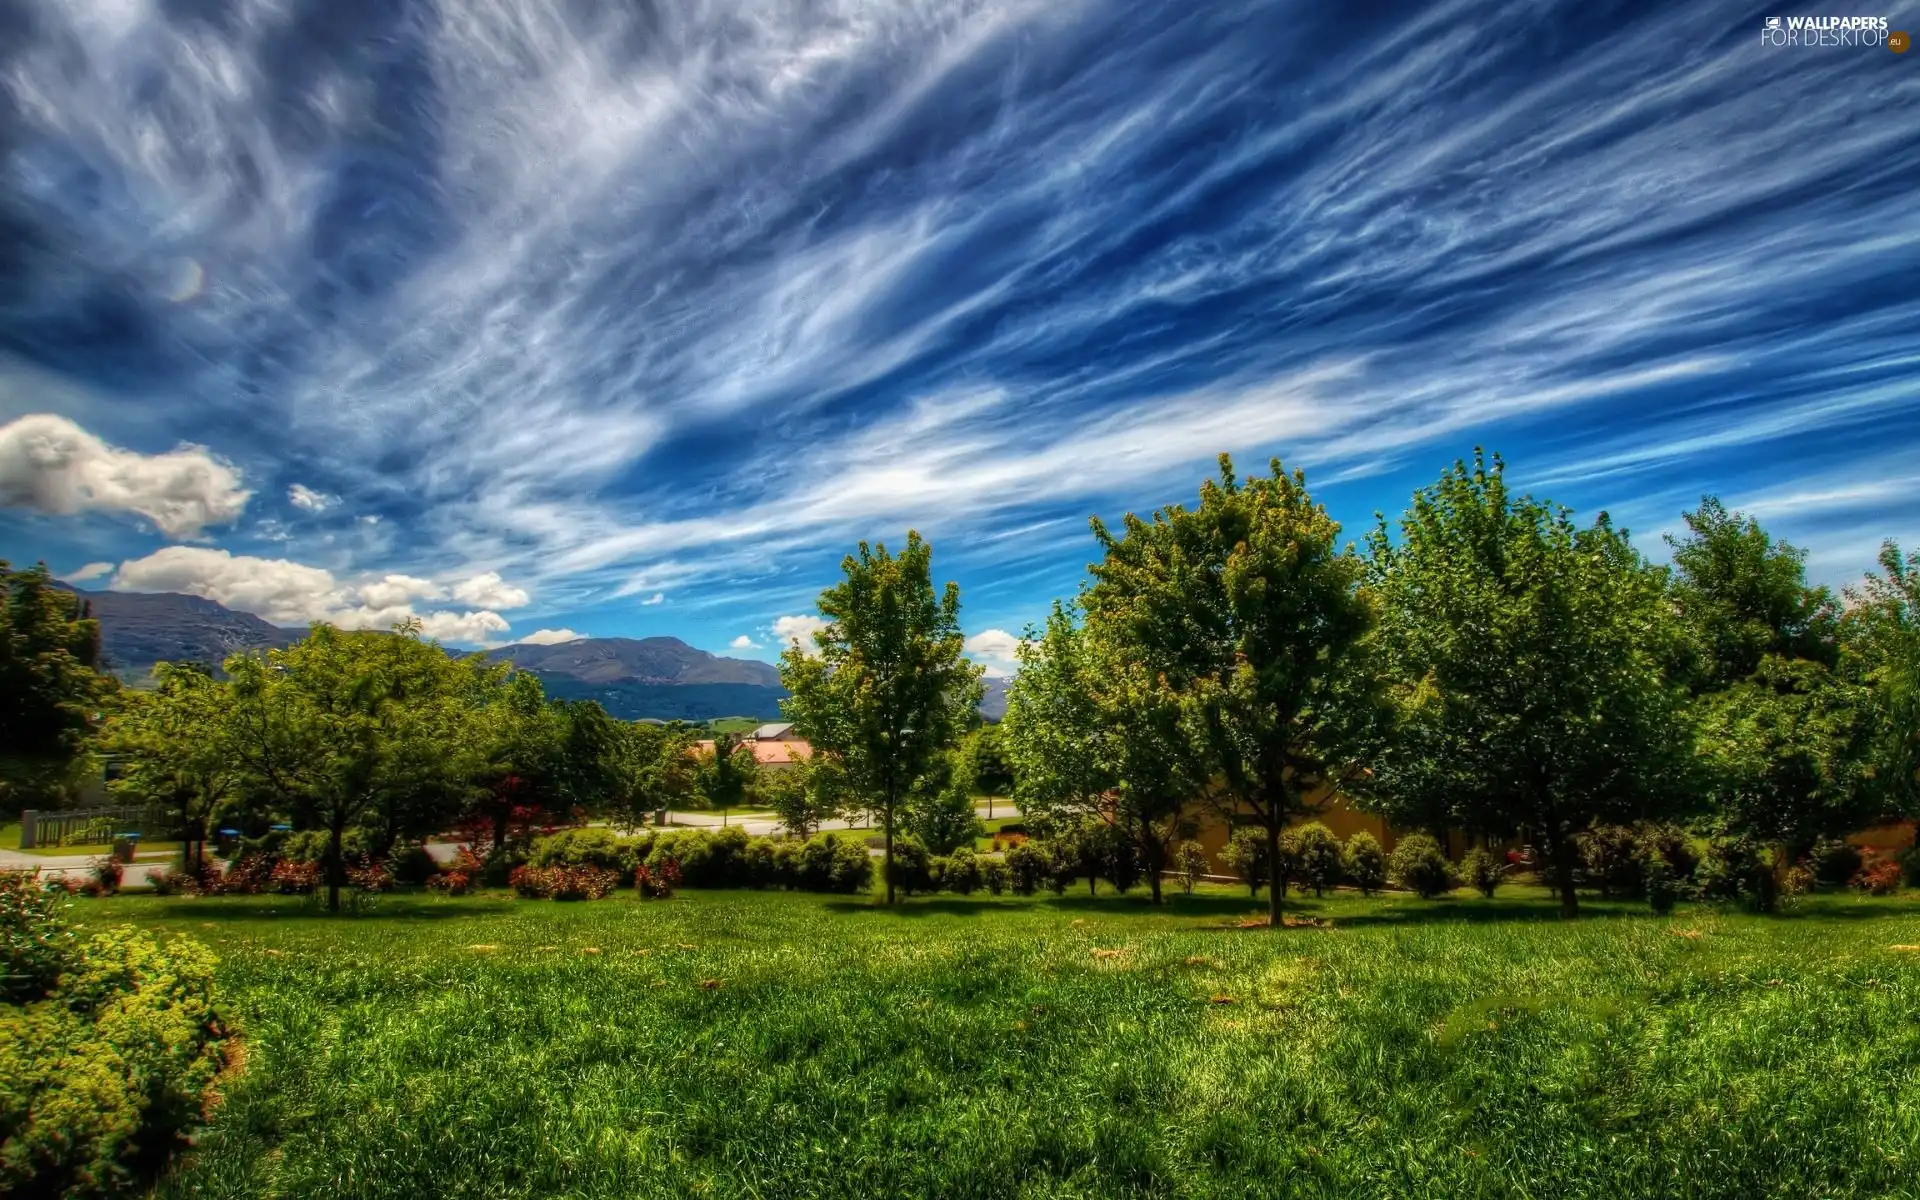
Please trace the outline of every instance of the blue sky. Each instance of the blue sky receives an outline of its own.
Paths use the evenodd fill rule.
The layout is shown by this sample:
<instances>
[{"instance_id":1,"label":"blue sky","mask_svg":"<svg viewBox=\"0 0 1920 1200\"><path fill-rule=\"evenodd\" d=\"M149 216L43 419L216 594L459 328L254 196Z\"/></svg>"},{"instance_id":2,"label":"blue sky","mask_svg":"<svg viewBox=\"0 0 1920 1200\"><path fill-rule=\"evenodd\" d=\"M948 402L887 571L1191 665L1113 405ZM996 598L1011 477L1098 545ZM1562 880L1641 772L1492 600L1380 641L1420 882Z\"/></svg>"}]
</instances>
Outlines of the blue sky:
<instances>
[{"instance_id":1,"label":"blue sky","mask_svg":"<svg viewBox=\"0 0 1920 1200\"><path fill-rule=\"evenodd\" d=\"M1841 584L1870 566L1881 538L1920 541L1920 58L1867 46L1765 47L1764 10L1719 4L1122 4L1034 2L612 4L583 0L5 0L0 23L0 552L106 587L193 591L277 620L375 625L411 612L451 642L668 633L715 651L770 657L856 540L925 532L987 660L1078 581L1093 549L1085 520L1189 497L1219 451L1299 466L1354 535L1479 442L1501 451L1522 485L1588 512L1606 507L1654 552L1683 509L1711 490L1808 548L1816 577Z\"/></svg>"}]
</instances>

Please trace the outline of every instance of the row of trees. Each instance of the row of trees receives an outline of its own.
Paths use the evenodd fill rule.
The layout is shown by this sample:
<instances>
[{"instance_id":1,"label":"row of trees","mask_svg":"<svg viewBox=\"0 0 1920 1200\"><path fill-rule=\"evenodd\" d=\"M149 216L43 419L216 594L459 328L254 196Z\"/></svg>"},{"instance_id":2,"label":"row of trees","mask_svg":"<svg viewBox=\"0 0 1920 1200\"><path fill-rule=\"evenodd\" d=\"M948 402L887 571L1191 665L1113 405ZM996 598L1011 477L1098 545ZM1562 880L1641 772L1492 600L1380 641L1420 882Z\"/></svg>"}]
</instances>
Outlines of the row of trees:
<instances>
[{"instance_id":1,"label":"row of trees","mask_svg":"<svg viewBox=\"0 0 1920 1200\"><path fill-rule=\"evenodd\" d=\"M1004 729L1023 809L1123 830L1157 872L1200 808L1257 825L1275 862L1284 830L1340 793L1406 827L1536 840L1566 915L1577 913L1575 838L1594 824L1678 819L1794 852L1887 816L1913 813L1920 798L1920 564L1888 543L1881 568L1843 598L1806 583L1803 554L1710 497L1688 517L1669 566L1651 564L1604 515L1582 526L1568 509L1509 491L1502 462L1477 455L1418 493L1396 527L1381 519L1357 552L1295 473L1240 480L1226 457L1194 507L1173 505L1114 529L1093 522L1102 557L1076 601L1060 604L1026 642ZM1279 924L1283 892L1271 889L1270 920Z\"/></svg>"}]
</instances>

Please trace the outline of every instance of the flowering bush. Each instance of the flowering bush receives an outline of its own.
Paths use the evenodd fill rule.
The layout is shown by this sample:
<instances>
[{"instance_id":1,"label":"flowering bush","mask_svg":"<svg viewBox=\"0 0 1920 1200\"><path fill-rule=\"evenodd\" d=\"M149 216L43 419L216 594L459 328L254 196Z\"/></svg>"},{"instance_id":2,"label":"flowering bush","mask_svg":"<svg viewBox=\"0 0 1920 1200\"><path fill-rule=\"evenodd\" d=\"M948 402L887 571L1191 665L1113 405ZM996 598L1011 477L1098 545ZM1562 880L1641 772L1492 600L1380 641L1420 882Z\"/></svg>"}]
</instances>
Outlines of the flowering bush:
<instances>
[{"instance_id":1,"label":"flowering bush","mask_svg":"<svg viewBox=\"0 0 1920 1200\"><path fill-rule=\"evenodd\" d=\"M190 895L198 893L201 889L201 880L191 873L175 868L149 878L153 894L161 896Z\"/></svg>"},{"instance_id":2,"label":"flowering bush","mask_svg":"<svg viewBox=\"0 0 1920 1200\"><path fill-rule=\"evenodd\" d=\"M472 888L472 876L463 870L453 869L438 873L428 878L425 885L428 889L448 896L465 896Z\"/></svg>"},{"instance_id":3,"label":"flowering bush","mask_svg":"<svg viewBox=\"0 0 1920 1200\"><path fill-rule=\"evenodd\" d=\"M317 891L321 880L321 870L319 864L281 861L272 868L269 878L273 891L283 895L311 894Z\"/></svg>"},{"instance_id":4,"label":"flowering bush","mask_svg":"<svg viewBox=\"0 0 1920 1200\"><path fill-rule=\"evenodd\" d=\"M1903 872L1900 862L1892 856L1873 851L1863 854L1861 865L1851 881L1853 887L1870 895L1879 896L1891 895L1899 890L1903 882Z\"/></svg>"},{"instance_id":5,"label":"flowering bush","mask_svg":"<svg viewBox=\"0 0 1920 1200\"><path fill-rule=\"evenodd\" d=\"M666 899L671 897L682 880L677 860L666 858L656 868L643 864L637 867L635 876L636 888L642 898Z\"/></svg>"},{"instance_id":6,"label":"flowering bush","mask_svg":"<svg viewBox=\"0 0 1920 1200\"><path fill-rule=\"evenodd\" d=\"M607 898L619 886L620 874L610 869L588 865L577 866L519 867L511 872L509 882L516 894L523 898L549 898L563 901Z\"/></svg>"},{"instance_id":7,"label":"flowering bush","mask_svg":"<svg viewBox=\"0 0 1920 1200\"><path fill-rule=\"evenodd\" d=\"M124 867L119 859L111 855L106 855L93 860L90 864L94 882L98 884L101 891L107 893L117 892L124 878Z\"/></svg>"},{"instance_id":8,"label":"flowering bush","mask_svg":"<svg viewBox=\"0 0 1920 1200\"><path fill-rule=\"evenodd\" d=\"M347 882L357 892L375 894L391 891L394 880L385 863L381 861L363 859L360 863L348 867L346 871Z\"/></svg>"},{"instance_id":9,"label":"flowering bush","mask_svg":"<svg viewBox=\"0 0 1920 1200\"><path fill-rule=\"evenodd\" d=\"M203 890L213 894L259 894L271 885L277 862L274 858L264 855L244 855L230 864L224 875L214 875L210 864L208 878L203 881Z\"/></svg>"}]
</instances>

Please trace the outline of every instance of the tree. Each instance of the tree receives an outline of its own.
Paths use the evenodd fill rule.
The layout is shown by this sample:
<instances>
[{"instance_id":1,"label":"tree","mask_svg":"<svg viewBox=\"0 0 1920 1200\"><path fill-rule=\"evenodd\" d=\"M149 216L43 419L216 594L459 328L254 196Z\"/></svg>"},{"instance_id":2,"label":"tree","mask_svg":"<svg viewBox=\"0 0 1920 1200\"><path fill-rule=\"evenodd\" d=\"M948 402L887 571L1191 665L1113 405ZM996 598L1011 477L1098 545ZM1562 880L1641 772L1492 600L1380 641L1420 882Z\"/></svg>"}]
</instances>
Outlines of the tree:
<instances>
[{"instance_id":1,"label":"tree","mask_svg":"<svg viewBox=\"0 0 1920 1200\"><path fill-rule=\"evenodd\" d=\"M790 833L801 838L811 837L824 821L837 818L846 810L848 802L846 777L837 760L828 755L816 753L796 757L789 768L762 772L760 798L778 815L781 825Z\"/></svg>"},{"instance_id":2,"label":"tree","mask_svg":"<svg viewBox=\"0 0 1920 1200\"><path fill-rule=\"evenodd\" d=\"M1009 795L1013 792L1015 783L1011 764L1006 752L1003 727L997 724L982 724L970 732L962 743L961 753L964 776L968 782L970 794L988 796L990 817L993 797Z\"/></svg>"},{"instance_id":3,"label":"tree","mask_svg":"<svg viewBox=\"0 0 1920 1200\"><path fill-rule=\"evenodd\" d=\"M1870 690L1873 720L1867 757L1872 789L1882 812L1920 813L1920 553L1902 554L1898 545L1889 540L1883 545L1878 559L1883 573L1869 572L1859 588L1847 591L1849 606L1843 624L1844 663L1848 676Z\"/></svg>"},{"instance_id":4,"label":"tree","mask_svg":"<svg viewBox=\"0 0 1920 1200\"><path fill-rule=\"evenodd\" d=\"M1672 592L1695 647L1694 704L1707 787L1717 821L1725 831L1802 853L1820 836L1843 836L1878 814L1868 785L1873 714L1869 690L1839 675L1838 609L1828 589L1807 586L1802 550L1774 539L1754 520L1707 496L1697 511L1685 514L1689 535L1670 539L1676 571Z\"/></svg>"},{"instance_id":5,"label":"tree","mask_svg":"<svg viewBox=\"0 0 1920 1200\"><path fill-rule=\"evenodd\" d=\"M1371 803L1404 823L1444 818L1481 835L1532 830L1541 840L1565 916L1577 915L1574 835L1602 818L1623 823L1667 812L1685 790L1689 760L1682 691L1670 678L1680 637L1662 572L1648 566L1603 513L1590 527L1576 528L1568 510L1508 493L1501 461L1477 456L1471 468L1459 462L1435 485L1417 492L1393 540L1383 519L1372 535L1368 585L1380 604L1381 622L1373 660L1389 677L1400 720L1386 742L1398 752L1372 756Z\"/></svg>"},{"instance_id":6,"label":"tree","mask_svg":"<svg viewBox=\"0 0 1920 1200\"><path fill-rule=\"evenodd\" d=\"M565 762L569 725L566 710L548 702L537 675L496 666L483 669L468 700L472 724L471 744L478 756L473 764L473 798L461 825L472 830L476 844L482 831L487 835L489 859L507 853L511 844L529 842L535 831L564 823L572 817Z\"/></svg>"},{"instance_id":7,"label":"tree","mask_svg":"<svg viewBox=\"0 0 1920 1200\"><path fill-rule=\"evenodd\" d=\"M109 717L103 731L104 748L120 762L120 775L112 787L116 794L159 810L183 835L187 843L186 868L197 873L203 864L204 832L223 806L237 801L246 776L232 743L231 690L198 664L158 663L154 669L155 687L149 692L128 692L123 705Z\"/></svg>"},{"instance_id":8,"label":"tree","mask_svg":"<svg viewBox=\"0 0 1920 1200\"><path fill-rule=\"evenodd\" d=\"M908 832L934 855L947 855L964 846L971 850L975 840L984 834L984 826L977 816L973 797L961 768L955 761L957 753L938 762L922 778L908 798L903 810L904 823Z\"/></svg>"},{"instance_id":9,"label":"tree","mask_svg":"<svg viewBox=\"0 0 1920 1200\"><path fill-rule=\"evenodd\" d=\"M337 911L344 870L342 843L346 830L368 823L393 832L422 833L438 827L471 793L472 781L484 774L479 742L469 724L477 660L454 660L432 642L420 639L417 620L396 626L395 633L345 632L317 624L300 643L259 656L244 654L229 658L233 759L254 785L300 826L327 832L326 875L329 909Z\"/></svg>"},{"instance_id":10,"label":"tree","mask_svg":"<svg viewBox=\"0 0 1920 1200\"><path fill-rule=\"evenodd\" d=\"M1163 875L1172 865L1173 845L1194 832L1186 811L1197 791L1179 702L1131 662L1123 648L1102 637L1107 628L1078 620L1079 607L1055 604L1043 633L1025 640L1020 649L1021 671L1008 690L1008 713L1001 727L1008 757L1016 766L1016 791L1024 811L1064 821L1087 819L1106 825L1131 844L1156 904L1163 899Z\"/></svg>"},{"instance_id":11,"label":"tree","mask_svg":"<svg viewBox=\"0 0 1920 1200\"><path fill-rule=\"evenodd\" d=\"M899 556L864 542L841 563L845 580L821 592L817 607L830 624L813 636L815 655L797 644L782 654L781 678L791 695L782 708L817 753L830 753L840 762L855 802L881 816L886 862L890 868L896 819L900 805L968 725L981 696L980 669L963 658L958 585L950 583L937 594L931 580L931 547L911 531ZM887 902L892 904L896 892L888 871Z\"/></svg>"},{"instance_id":12,"label":"tree","mask_svg":"<svg viewBox=\"0 0 1920 1200\"><path fill-rule=\"evenodd\" d=\"M1093 529L1105 553L1087 595L1088 622L1152 701L1178 711L1186 778L1207 781L1206 797L1226 818L1247 817L1263 831L1269 862L1279 861L1282 830L1295 818L1317 811L1328 795L1359 776L1355 728L1368 704L1366 681L1352 673L1356 649L1372 623L1371 607L1358 588L1364 564L1337 544L1340 528L1309 495L1303 473L1286 474L1275 459L1270 478L1236 479L1229 456L1221 455L1219 478L1203 483L1197 508L1170 505L1148 522L1129 513L1118 537L1096 518ZM1284 899L1278 887L1269 889L1269 921L1279 928Z\"/></svg>"},{"instance_id":13,"label":"tree","mask_svg":"<svg viewBox=\"0 0 1920 1200\"><path fill-rule=\"evenodd\" d=\"M1698 509L1683 515L1689 531L1685 537L1667 536L1675 568L1674 597L1699 646L1698 690L1717 690L1752 677L1768 655L1812 661L1831 667L1837 660L1837 606L1826 588L1810 588L1805 581L1804 551L1785 542L1777 542L1752 518L1741 512L1728 512L1716 497L1706 496Z\"/></svg>"},{"instance_id":14,"label":"tree","mask_svg":"<svg viewBox=\"0 0 1920 1200\"><path fill-rule=\"evenodd\" d=\"M631 829L645 825L655 812L686 805L696 793L698 764L692 752L693 738L691 731L679 722L664 725L637 722L616 724L617 734L613 750L615 777L610 813Z\"/></svg>"},{"instance_id":15,"label":"tree","mask_svg":"<svg viewBox=\"0 0 1920 1200\"><path fill-rule=\"evenodd\" d=\"M756 788L759 775L759 763L751 748L742 743L736 735L722 732L716 734L711 749L699 755L696 777L697 791L708 807L719 809L724 813L728 810L740 806Z\"/></svg>"},{"instance_id":16,"label":"tree","mask_svg":"<svg viewBox=\"0 0 1920 1200\"><path fill-rule=\"evenodd\" d=\"M84 599L57 587L43 564L17 572L0 559L0 808L16 812L48 794L65 791L85 756L104 704L116 689L112 679L101 674L100 632Z\"/></svg>"}]
</instances>

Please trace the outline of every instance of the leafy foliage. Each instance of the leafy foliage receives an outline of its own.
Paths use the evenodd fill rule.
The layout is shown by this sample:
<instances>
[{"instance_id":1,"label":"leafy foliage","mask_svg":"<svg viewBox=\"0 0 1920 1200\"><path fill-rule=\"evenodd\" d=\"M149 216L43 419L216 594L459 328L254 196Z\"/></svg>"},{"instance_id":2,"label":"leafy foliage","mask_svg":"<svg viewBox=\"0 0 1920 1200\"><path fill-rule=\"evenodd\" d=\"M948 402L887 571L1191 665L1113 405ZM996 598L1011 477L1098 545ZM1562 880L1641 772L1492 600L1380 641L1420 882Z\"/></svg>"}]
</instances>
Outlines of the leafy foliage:
<instances>
[{"instance_id":1,"label":"leafy foliage","mask_svg":"<svg viewBox=\"0 0 1920 1200\"><path fill-rule=\"evenodd\" d=\"M1504 864L1494 853L1484 846L1477 846L1469 850L1460 863L1458 870L1459 880L1489 899L1493 897L1504 878Z\"/></svg>"},{"instance_id":2,"label":"leafy foliage","mask_svg":"<svg viewBox=\"0 0 1920 1200\"><path fill-rule=\"evenodd\" d=\"M15 812L36 805L53 807L84 757L102 705L118 690L100 671L99 627L80 598L57 587L43 564L17 572L0 559L0 810Z\"/></svg>"},{"instance_id":3,"label":"leafy foliage","mask_svg":"<svg viewBox=\"0 0 1920 1200\"><path fill-rule=\"evenodd\" d=\"M1383 890L1387 882L1387 856L1373 834L1362 831L1354 834L1347 840L1343 848L1343 869L1345 878L1366 896Z\"/></svg>"},{"instance_id":4,"label":"leafy foliage","mask_svg":"<svg viewBox=\"0 0 1920 1200\"><path fill-rule=\"evenodd\" d=\"M795 644L782 655L781 676L792 695L783 709L817 753L829 753L840 762L854 803L879 815L887 863L892 864L898 810L969 724L981 695L981 669L964 659L957 584L936 593L931 578L931 547L911 530L899 556L865 542L842 562L844 581L821 592L817 606L829 624L814 636L814 652ZM887 900L894 899L896 872L887 870Z\"/></svg>"},{"instance_id":5,"label":"leafy foliage","mask_svg":"<svg viewBox=\"0 0 1920 1200\"><path fill-rule=\"evenodd\" d=\"M1271 877L1268 841L1262 830L1253 827L1243 826L1233 830L1222 852L1222 861L1249 889L1250 895L1257 895L1260 888L1269 884Z\"/></svg>"},{"instance_id":6,"label":"leafy foliage","mask_svg":"<svg viewBox=\"0 0 1920 1200\"><path fill-rule=\"evenodd\" d=\"M1425 833L1415 833L1399 839L1388 861L1388 875L1395 884L1416 894L1423 899L1432 899L1452 890L1457 885L1452 867L1435 839Z\"/></svg>"}]
</instances>

